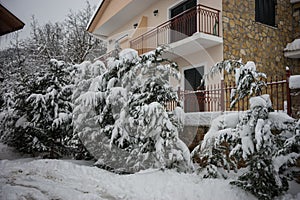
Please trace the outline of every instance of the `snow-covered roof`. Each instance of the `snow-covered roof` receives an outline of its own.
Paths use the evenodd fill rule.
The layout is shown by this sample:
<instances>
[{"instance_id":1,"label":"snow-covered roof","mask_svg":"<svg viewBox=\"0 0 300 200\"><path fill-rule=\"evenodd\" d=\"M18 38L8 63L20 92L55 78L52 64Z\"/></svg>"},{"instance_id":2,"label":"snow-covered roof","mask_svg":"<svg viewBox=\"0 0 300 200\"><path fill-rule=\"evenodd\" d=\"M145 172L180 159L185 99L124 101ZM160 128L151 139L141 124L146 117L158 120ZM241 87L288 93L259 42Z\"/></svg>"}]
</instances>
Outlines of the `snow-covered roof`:
<instances>
[{"instance_id":1,"label":"snow-covered roof","mask_svg":"<svg viewBox=\"0 0 300 200\"><path fill-rule=\"evenodd\" d=\"M292 42L287 44L286 48L284 50L285 54L284 52L285 57L292 58L300 58L300 39L296 39Z\"/></svg>"},{"instance_id":2,"label":"snow-covered roof","mask_svg":"<svg viewBox=\"0 0 300 200\"><path fill-rule=\"evenodd\" d=\"M290 51L299 50L300 48L300 39L296 39L292 42L287 44L286 49L285 47L284 51Z\"/></svg>"},{"instance_id":3,"label":"snow-covered roof","mask_svg":"<svg viewBox=\"0 0 300 200\"><path fill-rule=\"evenodd\" d=\"M292 75L294 76L290 76L289 83L289 88L292 89L300 89L300 75Z\"/></svg>"},{"instance_id":4,"label":"snow-covered roof","mask_svg":"<svg viewBox=\"0 0 300 200\"><path fill-rule=\"evenodd\" d=\"M290 3L294 4L292 3L296 3L300 2L300 0L290 0Z\"/></svg>"}]
</instances>

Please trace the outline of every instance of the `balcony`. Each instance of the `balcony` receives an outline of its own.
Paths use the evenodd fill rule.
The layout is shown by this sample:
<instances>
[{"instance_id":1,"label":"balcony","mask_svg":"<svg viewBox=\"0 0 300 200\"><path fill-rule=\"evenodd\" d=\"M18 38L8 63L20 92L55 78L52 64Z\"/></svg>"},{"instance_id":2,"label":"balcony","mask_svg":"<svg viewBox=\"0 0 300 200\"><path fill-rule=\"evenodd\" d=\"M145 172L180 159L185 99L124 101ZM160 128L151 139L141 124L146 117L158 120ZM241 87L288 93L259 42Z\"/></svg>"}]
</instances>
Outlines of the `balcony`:
<instances>
[{"instance_id":1,"label":"balcony","mask_svg":"<svg viewBox=\"0 0 300 200\"><path fill-rule=\"evenodd\" d=\"M130 47L137 50L141 54L145 53L154 49L159 46L168 44L172 48L187 54L188 53L194 53L190 51L195 50L194 46L197 45L202 47L200 48L207 48L218 45L223 43L223 39L220 36L220 12L219 10L202 5L197 5L197 6L186 11L180 14L151 30L130 41Z\"/></svg>"}]
</instances>

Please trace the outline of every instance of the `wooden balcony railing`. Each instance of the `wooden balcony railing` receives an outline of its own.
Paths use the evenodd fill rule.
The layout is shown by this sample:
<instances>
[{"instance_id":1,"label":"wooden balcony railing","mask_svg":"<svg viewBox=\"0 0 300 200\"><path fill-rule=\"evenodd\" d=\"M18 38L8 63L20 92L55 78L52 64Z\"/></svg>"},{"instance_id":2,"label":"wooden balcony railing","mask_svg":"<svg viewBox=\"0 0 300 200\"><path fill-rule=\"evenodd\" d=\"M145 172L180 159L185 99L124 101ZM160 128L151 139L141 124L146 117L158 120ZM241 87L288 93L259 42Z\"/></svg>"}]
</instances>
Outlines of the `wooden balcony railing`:
<instances>
[{"instance_id":1,"label":"wooden balcony railing","mask_svg":"<svg viewBox=\"0 0 300 200\"><path fill-rule=\"evenodd\" d=\"M186 11L178 15L166 22L149 31L130 41L130 47L137 50L141 54L152 50L161 45L168 44L178 41L193 35L194 33L199 32L217 36L220 36L220 25L219 27L220 19L220 12L219 10L202 5L197 5L197 6Z\"/></svg>"}]
</instances>

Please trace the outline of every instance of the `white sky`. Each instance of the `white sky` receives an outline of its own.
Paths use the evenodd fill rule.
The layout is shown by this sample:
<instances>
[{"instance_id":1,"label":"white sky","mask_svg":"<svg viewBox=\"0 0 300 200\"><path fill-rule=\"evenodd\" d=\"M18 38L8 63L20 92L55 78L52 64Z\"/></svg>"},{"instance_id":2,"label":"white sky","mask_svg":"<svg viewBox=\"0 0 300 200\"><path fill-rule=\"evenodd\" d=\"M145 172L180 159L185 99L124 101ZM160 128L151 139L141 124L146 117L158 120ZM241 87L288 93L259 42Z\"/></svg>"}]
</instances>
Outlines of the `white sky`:
<instances>
[{"instance_id":1,"label":"white sky","mask_svg":"<svg viewBox=\"0 0 300 200\"><path fill-rule=\"evenodd\" d=\"M0 3L21 20L26 24L23 29L19 31L19 38L27 38L30 34L30 28L31 18L33 14L38 21L40 25L44 24L48 22L56 22L63 21L68 13L72 10L73 11L77 11L85 7L86 1L88 1L92 6L97 5L100 0L0 0ZM2 37L1 36L0 49L7 47L14 33L10 33Z\"/></svg>"}]
</instances>

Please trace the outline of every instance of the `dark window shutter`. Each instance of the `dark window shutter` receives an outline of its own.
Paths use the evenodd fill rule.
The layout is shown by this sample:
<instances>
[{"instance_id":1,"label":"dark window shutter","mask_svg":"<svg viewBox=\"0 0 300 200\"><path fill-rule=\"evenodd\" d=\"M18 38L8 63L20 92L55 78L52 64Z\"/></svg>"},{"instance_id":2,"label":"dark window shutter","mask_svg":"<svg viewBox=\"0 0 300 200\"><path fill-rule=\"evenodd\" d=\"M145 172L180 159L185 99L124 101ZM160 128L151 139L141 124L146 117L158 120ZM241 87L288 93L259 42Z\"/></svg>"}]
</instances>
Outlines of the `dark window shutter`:
<instances>
[{"instance_id":1,"label":"dark window shutter","mask_svg":"<svg viewBox=\"0 0 300 200\"><path fill-rule=\"evenodd\" d=\"M196 6L197 2L196 0L188 0L180 4L171 10L171 18L172 18L187 10L192 8Z\"/></svg>"},{"instance_id":2,"label":"dark window shutter","mask_svg":"<svg viewBox=\"0 0 300 200\"><path fill-rule=\"evenodd\" d=\"M263 5L263 0L255 0L255 19L257 22L261 22L262 18L261 20L261 16L263 16L263 7L262 3Z\"/></svg>"},{"instance_id":3,"label":"dark window shutter","mask_svg":"<svg viewBox=\"0 0 300 200\"><path fill-rule=\"evenodd\" d=\"M255 19L258 23L259 22L272 26L275 26L275 10L276 0L255 0Z\"/></svg>"}]
</instances>

